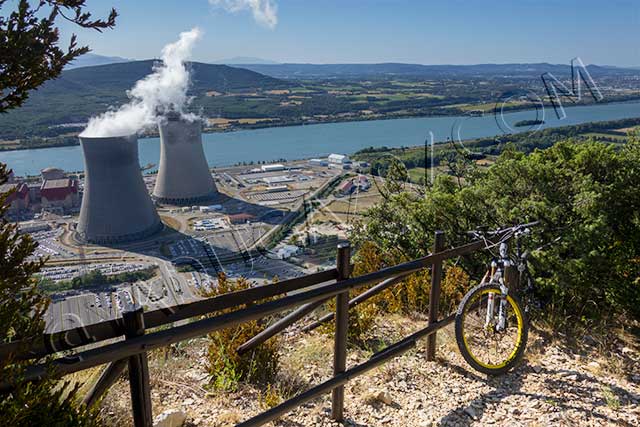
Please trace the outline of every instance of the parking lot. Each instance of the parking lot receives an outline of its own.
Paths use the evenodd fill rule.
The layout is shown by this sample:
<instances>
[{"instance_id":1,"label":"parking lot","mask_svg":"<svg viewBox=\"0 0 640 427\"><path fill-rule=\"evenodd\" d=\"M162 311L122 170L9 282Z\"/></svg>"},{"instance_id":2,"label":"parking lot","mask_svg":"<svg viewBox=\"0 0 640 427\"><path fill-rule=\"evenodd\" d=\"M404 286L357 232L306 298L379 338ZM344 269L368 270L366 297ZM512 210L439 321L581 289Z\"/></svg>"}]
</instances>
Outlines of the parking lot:
<instances>
[{"instance_id":1,"label":"parking lot","mask_svg":"<svg viewBox=\"0 0 640 427\"><path fill-rule=\"evenodd\" d=\"M58 240L64 231L60 228L52 230L36 232L30 234L33 239L38 242L38 246L34 252L33 257L53 257L70 258L78 256L61 245Z\"/></svg>"},{"instance_id":2,"label":"parking lot","mask_svg":"<svg viewBox=\"0 0 640 427\"><path fill-rule=\"evenodd\" d=\"M99 270L103 274L107 276L121 273L138 271L148 267L148 264L136 263L101 263L99 264L63 266L55 266L43 268L39 275L44 278L52 280L55 282L72 279L92 271Z\"/></svg>"}]
</instances>

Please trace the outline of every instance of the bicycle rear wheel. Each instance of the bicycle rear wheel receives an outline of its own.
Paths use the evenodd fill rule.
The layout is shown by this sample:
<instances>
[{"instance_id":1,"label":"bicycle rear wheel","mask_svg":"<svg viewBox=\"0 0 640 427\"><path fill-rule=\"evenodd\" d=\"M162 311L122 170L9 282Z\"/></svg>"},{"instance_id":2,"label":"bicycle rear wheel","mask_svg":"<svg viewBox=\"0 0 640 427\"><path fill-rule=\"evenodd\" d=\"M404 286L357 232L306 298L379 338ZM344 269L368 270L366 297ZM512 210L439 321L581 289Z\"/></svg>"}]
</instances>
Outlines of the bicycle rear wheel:
<instances>
[{"instance_id":1,"label":"bicycle rear wheel","mask_svg":"<svg viewBox=\"0 0 640 427\"><path fill-rule=\"evenodd\" d=\"M516 296L511 294L504 296L499 286L495 284L480 284L467 293L461 302L456 315L455 326L456 340L461 353L467 363L477 371L490 375L500 375L505 373L519 362L525 350L528 336L528 324L525 313L520 302ZM504 307L505 323L501 328L498 319L498 309L501 303ZM489 299L493 299L493 304L489 303Z\"/></svg>"}]
</instances>

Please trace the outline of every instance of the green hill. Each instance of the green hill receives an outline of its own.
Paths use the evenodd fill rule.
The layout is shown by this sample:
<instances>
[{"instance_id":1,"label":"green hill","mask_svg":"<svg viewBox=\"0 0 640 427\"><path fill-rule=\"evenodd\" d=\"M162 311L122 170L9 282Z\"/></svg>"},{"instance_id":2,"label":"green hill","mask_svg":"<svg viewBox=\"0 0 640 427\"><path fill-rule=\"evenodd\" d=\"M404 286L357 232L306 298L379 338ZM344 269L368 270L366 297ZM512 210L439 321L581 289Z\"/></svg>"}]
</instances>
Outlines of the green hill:
<instances>
[{"instance_id":1,"label":"green hill","mask_svg":"<svg viewBox=\"0 0 640 427\"><path fill-rule=\"evenodd\" d=\"M78 68L65 70L59 78L48 82L38 90L31 93L30 97L23 107L0 116L0 139L10 139L34 136L54 136L78 129L73 127L54 127L62 124L85 123L90 117L127 101L126 92L140 79L152 72L153 60L147 60ZM188 63L191 70L192 83L189 91L190 95L201 97L207 92L234 93L286 88L291 85L287 82L244 69L215 64L194 63ZM194 110L199 107L197 102L193 106Z\"/></svg>"}]
</instances>

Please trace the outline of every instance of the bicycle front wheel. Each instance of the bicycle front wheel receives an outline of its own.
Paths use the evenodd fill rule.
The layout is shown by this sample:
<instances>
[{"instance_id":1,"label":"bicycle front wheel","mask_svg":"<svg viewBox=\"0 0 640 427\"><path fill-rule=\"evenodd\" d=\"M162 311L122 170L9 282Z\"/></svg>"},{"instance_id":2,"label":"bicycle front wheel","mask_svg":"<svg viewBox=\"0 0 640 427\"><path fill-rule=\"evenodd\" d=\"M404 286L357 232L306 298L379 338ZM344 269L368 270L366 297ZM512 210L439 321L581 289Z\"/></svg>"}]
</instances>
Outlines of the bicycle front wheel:
<instances>
[{"instance_id":1,"label":"bicycle front wheel","mask_svg":"<svg viewBox=\"0 0 640 427\"><path fill-rule=\"evenodd\" d=\"M456 315L455 326L456 340L461 354L471 367L480 372L490 375L500 375L505 373L519 362L525 350L528 336L528 324L525 313L520 302L515 295L503 295L499 286L495 284L480 284L467 293L461 302Z\"/></svg>"}]
</instances>

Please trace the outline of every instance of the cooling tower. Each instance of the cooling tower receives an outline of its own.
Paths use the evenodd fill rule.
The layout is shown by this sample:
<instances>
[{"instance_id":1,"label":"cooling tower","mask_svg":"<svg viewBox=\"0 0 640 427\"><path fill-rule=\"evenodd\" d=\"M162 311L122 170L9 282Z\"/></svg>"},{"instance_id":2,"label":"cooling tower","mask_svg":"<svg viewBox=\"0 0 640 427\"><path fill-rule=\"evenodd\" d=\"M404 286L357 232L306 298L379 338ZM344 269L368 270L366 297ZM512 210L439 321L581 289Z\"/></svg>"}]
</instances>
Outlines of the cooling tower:
<instances>
[{"instance_id":1,"label":"cooling tower","mask_svg":"<svg viewBox=\"0 0 640 427\"><path fill-rule=\"evenodd\" d=\"M216 194L216 188L207 164L202 145L201 124L200 120L192 121L185 120L175 113L168 113L159 126L161 149L159 170L153 194L158 201L176 205L190 205L210 199Z\"/></svg>"},{"instance_id":2,"label":"cooling tower","mask_svg":"<svg viewBox=\"0 0 640 427\"><path fill-rule=\"evenodd\" d=\"M77 231L81 240L91 243L104 244L129 242L150 236L162 228L162 224L147 190L139 166L137 137L133 135L121 137L104 137L98 138L80 137L85 161L85 172L84 191Z\"/></svg>"}]
</instances>

